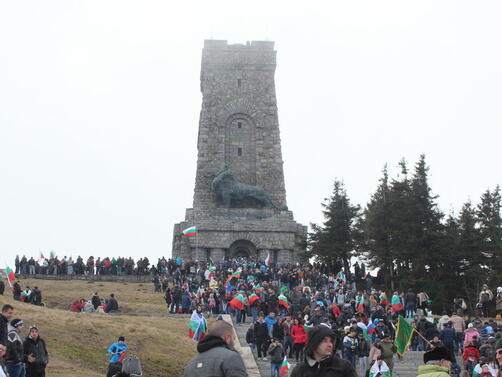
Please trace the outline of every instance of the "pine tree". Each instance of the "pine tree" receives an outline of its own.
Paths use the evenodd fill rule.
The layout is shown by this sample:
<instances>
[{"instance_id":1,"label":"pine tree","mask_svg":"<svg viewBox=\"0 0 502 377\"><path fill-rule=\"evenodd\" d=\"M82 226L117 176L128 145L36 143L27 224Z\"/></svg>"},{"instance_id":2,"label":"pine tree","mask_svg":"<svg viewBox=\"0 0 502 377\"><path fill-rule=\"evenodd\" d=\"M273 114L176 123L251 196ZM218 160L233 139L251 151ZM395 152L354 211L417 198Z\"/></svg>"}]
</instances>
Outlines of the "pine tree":
<instances>
[{"instance_id":1,"label":"pine tree","mask_svg":"<svg viewBox=\"0 0 502 377\"><path fill-rule=\"evenodd\" d=\"M460 231L457 252L458 265L459 273L462 277L464 281L464 288L471 303L477 302L477 294L481 285L486 279L488 275L488 267L486 264L486 259L482 252L481 237L480 232L477 226L476 216L476 212L469 200L463 206L459 216L458 223Z\"/></svg>"},{"instance_id":2,"label":"pine tree","mask_svg":"<svg viewBox=\"0 0 502 377\"><path fill-rule=\"evenodd\" d=\"M354 240L356 231L355 225L360 214L360 207L357 205L352 205L348 197L343 183L335 179L333 192L332 196L323 203L323 213L325 220L322 225L311 224L313 231L309 236L309 249L311 255L315 255L323 262L331 266L335 266L340 260L343 265L346 274L348 273L350 264L350 258L355 248L355 244Z\"/></svg>"},{"instance_id":3,"label":"pine tree","mask_svg":"<svg viewBox=\"0 0 502 377\"><path fill-rule=\"evenodd\" d=\"M498 281L502 276L502 230L501 207L501 197L500 188L498 185L492 193L488 188L481 196L481 201L477 207L476 217L479 225L479 230L483 255L491 261L489 264L491 268L490 274L493 280Z\"/></svg>"},{"instance_id":4,"label":"pine tree","mask_svg":"<svg viewBox=\"0 0 502 377\"><path fill-rule=\"evenodd\" d=\"M371 267L375 268L379 267L382 269L384 278L386 283L390 283L391 289L394 290L394 281L393 277L394 267L394 257L390 246L391 242L390 235L390 214L389 197L390 191L387 165L385 165L376 191L372 196L364 211L364 216L362 216L358 225L359 232L357 233L362 236L358 238L358 251L366 256L369 260Z\"/></svg>"}]
</instances>

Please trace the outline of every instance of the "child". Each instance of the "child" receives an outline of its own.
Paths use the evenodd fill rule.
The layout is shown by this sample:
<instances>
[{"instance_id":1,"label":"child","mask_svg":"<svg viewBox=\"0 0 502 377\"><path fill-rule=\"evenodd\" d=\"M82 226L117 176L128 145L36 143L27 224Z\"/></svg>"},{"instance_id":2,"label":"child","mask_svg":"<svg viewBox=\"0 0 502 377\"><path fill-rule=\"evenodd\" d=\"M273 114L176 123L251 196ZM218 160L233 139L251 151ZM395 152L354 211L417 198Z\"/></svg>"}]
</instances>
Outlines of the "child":
<instances>
[{"instance_id":1,"label":"child","mask_svg":"<svg viewBox=\"0 0 502 377\"><path fill-rule=\"evenodd\" d=\"M271 377L280 377L280 371L281 365L284 359L285 355L284 349L278 339L274 338L269 348L268 354L271 356L270 363L271 361Z\"/></svg>"}]
</instances>

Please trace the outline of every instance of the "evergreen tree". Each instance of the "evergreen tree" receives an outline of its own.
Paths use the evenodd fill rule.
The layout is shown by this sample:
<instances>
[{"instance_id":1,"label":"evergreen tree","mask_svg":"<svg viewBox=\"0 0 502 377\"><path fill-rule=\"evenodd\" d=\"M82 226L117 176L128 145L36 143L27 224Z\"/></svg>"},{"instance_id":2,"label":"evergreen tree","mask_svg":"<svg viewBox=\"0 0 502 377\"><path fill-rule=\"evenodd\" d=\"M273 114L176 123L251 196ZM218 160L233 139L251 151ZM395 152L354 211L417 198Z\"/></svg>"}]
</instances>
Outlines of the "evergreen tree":
<instances>
[{"instance_id":1,"label":"evergreen tree","mask_svg":"<svg viewBox=\"0 0 502 377\"><path fill-rule=\"evenodd\" d=\"M348 273L350 264L350 258L355 248L355 244L354 240L356 231L355 225L357 220L360 215L360 207L357 205L352 205L348 197L343 183L335 179L333 192L332 196L323 203L323 213L325 220L323 225L311 224L313 231L309 236L309 247L310 255L315 255L323 262L330 266L334 266L341 261L346 274Z\"/></svg>"},{"instance_id":2,"label":"evergreen tree","mask_svg":"<svg viewBox=\"0 0 502 377\"><path fill-rule=\"evenodd\" d=\"M367 257L372 268L379 268L383 271L383 275L386 285L390 284L392 290L394 290L394 281L393 277L394 267L394 257L390 246L391 242L390 235L390 219L391 213L389 203L389 197L390 193L389 180L387 165L385 165L376 191L372 196L358 224L358 233L361 237L358 238L358 251Z\"/></svg>"},{"instance_id":3,"label":"evergreen tree","mask_svg":"<svg viewBox=\"0 0 502 377\"><path fill-rule=\"evenodd\" d=\"M501 204L501 197L500 188L498 185L492 193L489 189L481 195L481 201L478 206L476 215L479 226L479 230L481 241L481 247L484 255L491 261L490 266L492 280L499 281L502 276L502 233Z\"/></svg>"},{"instance_id":4,"label":"evergreen tree","mask_svg":"<svg viewBox=\"0 0 502 377\"><path fill-rule=\"evenodd\" d=\"M458 223L460 231L456 259L457 257L459 274L463 278L464 288L471 304L477 301L477 293L488 275L488 267L486 264L487 261L482 252L481 239L480 231L477 226L476 216L476 212L469 200L463 206L459 216Z\"/></svg>"}]
</instances>

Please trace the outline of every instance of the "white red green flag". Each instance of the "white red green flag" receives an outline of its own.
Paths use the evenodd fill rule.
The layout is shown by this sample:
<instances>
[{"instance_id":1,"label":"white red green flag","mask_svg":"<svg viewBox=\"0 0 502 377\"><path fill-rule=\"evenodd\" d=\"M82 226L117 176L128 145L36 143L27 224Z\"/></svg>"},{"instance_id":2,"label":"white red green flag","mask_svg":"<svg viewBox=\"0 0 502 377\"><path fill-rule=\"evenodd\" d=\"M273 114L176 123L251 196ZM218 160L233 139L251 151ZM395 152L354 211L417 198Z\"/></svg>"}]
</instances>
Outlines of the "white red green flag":
<instances>
[{"instance_id":1,"label":"white red green flag","mask_svg":"<svg viewBox=\"0 0 502 377\"><path fill-rule=\"evenodd\" d=\"M281 294L278 298L278 305L281 306L285 307L287 310L289 307L289 305L287 297L285 295Z\"/></svg>"},{"instance_id":2,"label":"white red green flag","mask_svg":"<svg viewBox=\"0 0 502 377\"><path fill-rule=\"evenodd\" d=\"M205 317L202 313L198 313L194 310L191 317L189 324L188 335L191 339L198 341L203 340L206 334L207 330L207 325Z\"/></svg>"},{"instance_id":3,"label":"white red green flag","mask_svg":"<svg viewBox=\"0 0 502 377\"><path fill-rule=\"evenodd\" d=\"M197 228L196 226L192 226L192 227L187 228L182 232L184 236L190 237L193 236L197 236Z\"/></svg>"},{"instance_id":4,"label":"white red green flag","mask_svg":"<svg viewBox=\"0 0 502 377\"><path fill-rule=\"evenodd\" d=\"M5 271L8 282L10 287L14 286L13 285L12 283L15 279L15 275L14 271L7 266Z\"/></svg>"},{"instance_id":5,"label":"white red green flag","mask_svg":"<svg viewBox=\"0 0 502 377\"><path fill-rule=\"evenodd\" d=\"M259 300L259 296L254 293L250 295L248 299L248 304L251 306L257 301Z\"/></svg>"},{"instance_id":6,"label":"white red green flag","mask_svg":"<svg viewBox=\"0 0 502 377\"><path fill-rule=\"evenodd\" d=\"M283 361L281 365L280 372L280 376L286 376L289 369L290 369L290 365L287 360L287 357L285 356Z\"/></svg>"},{"instance_id":7,"label":"white red green flag","mask_svg":"<svg viewBox=\"0 0 502 377\"><path fill-rule=\"evenodd\" d=\"M244 308L244 299L242 295L243 294L238 294L229 302L229 306L230 304L231 308L236 309L243 310Z\"/></svg>"},{"instance_id":8,"label":"white red green flag","mask_svg":"<svg viewBox=\"0 0 502 377\"><path fill-rule=\"evenodd\" d=\"M386 296L385 292L382 292L380 295L380 304L383 306L387 306L388 304L388 300Z\"/></svg>"},{"instance_id":9,"label":"white red green flag","mask_svg":"<svg viewBox=\"0 0 502 377\"><path fill-rule=\"evenodd\" d=\"M393 295L392 297L391 304L391 308L392 312L398 312L403 310L404 308L401 299L402 298L398 295Z\"/></svg>"},{"instance_id":10,"label":"white red green flag","mask_svg":"<svg viewBox=\"0 0 502 377\"><path fill-rule=\"evenodd\" d=\"M356 296L356 308L359 313L363 313L364 311L364 297L363 295L360 295Z\"/></svg>"},{"instance_id":11,"label":"white red green flag","mask_svg":"<svg viewBox=\"0 0 502 377\"><path fill-rule=\"evenodd\" d=\"M271 263L270 252L268 252L268 254L265 260L265 265L267 266Z\"/></svg>"},{"instance_id":12,"label":"white red green flag","mask_svg":"<svg viewBox=\"0 0 502 377\"><path fill-rule=\"evenodd\" d=\"M391 373L389 368L385 362L383 360L380 366L378 362L374 362L374 363L370 370L369 376L372 377L391 377Z\"/></svg>"}]
</instances>

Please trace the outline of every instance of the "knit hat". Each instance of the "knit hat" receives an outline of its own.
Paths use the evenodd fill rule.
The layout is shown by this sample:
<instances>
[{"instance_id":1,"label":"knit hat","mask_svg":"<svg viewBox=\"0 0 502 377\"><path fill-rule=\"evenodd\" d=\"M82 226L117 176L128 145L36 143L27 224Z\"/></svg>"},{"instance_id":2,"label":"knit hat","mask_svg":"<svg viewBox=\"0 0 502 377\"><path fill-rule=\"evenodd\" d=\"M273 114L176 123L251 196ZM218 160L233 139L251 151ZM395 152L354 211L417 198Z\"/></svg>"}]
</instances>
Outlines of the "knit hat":
<instances>
[{"instance_id":1,"label":"knit hat","mask_svg":"<svg viewBox=\"0 0 502 377\"><path fill-rule=\"evenodd\" d=\"M32 332L30 331L34 330L38 331L39 330L35 325L31 325L33 326L30 326L29 331Z\"/></svg>"},{"instance_id":2,"label":"knit hat","mask_svg":"<svg viewBox=\"0 0 502 377\"><path fill-rule=\"evenodd\" d=\"M20 326L22 326L24 324L23 320L17 318L12 320L11 321L10 323L12 327L17 328Z\"/></svg>"},{"instance_id":3,"label":"knit hat","mask_svg":"<svg viewBox=\"0 0 502 377\"><path fill-rule=\"evenodd\" d=\"M336 336L332 329L325 325L319 325L310 330L308 334L308 340L305 349L305 355L311 357L312 357L314 352L321 343L324 338L328 336L332 338L334 348L336 345Z\"/></svg>"},{"instance_id":4,"label":"knit hat","mask_svg":"<svg viewBox=\"0 0 502 377\"><path fill-rule=\"evenodd\" d=\"M473 328L474 327L473 323L469 323L468 326L468 328Z\"/></svg>"}]
</instances>

